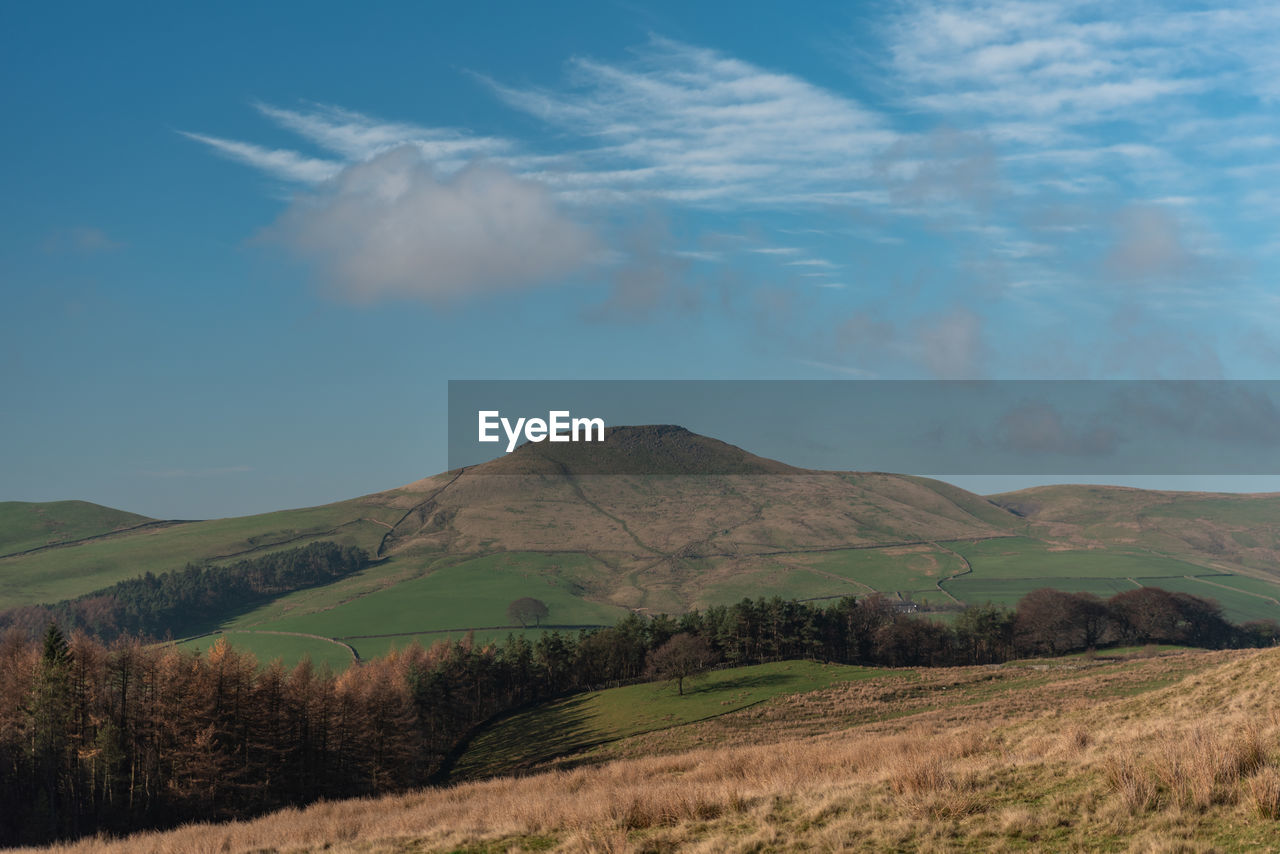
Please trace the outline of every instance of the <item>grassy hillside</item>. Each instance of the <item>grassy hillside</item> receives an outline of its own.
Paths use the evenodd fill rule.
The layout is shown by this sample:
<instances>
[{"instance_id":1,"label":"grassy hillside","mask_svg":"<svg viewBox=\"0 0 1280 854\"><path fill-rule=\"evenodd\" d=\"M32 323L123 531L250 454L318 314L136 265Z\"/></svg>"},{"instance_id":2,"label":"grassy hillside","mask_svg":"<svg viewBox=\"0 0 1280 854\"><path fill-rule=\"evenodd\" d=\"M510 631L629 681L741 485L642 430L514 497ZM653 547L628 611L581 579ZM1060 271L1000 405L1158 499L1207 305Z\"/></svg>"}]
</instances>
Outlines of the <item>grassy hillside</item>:
<instances>
[{"instance_id":1,"label":"grassy hillside","mask_svg":"<svg viewBox=\"0 0 1280 854\"><path fill-rule=\"evenodd\" d=\"M738 711L778 696L816 690L835 683L886 676L887 670L801 661L788 661L714 671L688 683L682 696L672 686L661 683L646 683L575 695L505 719L479 735L453 769L452 779L459 780L526 771L565 755L581 754L627 737L670 728Z\"/></svg>"},{"instance_id":2,"label":"grassy hillside","mask_svg":"<svg viewBox=\"0 0 1280 854\"><path fill-rule=\"evenodd\" d=\"M549 607L548 625L575 627L611 625L627 614L624 609L586 599L582 595L584 578L600 571L587 557L579 556L501 554L465 561L337 605L327 609L258 622L253 614L232 624L281 631L321 634L346 640L356 646L363 658L384 653L397 640L429 631L461 630L473 627L502 634L519 629L506 614L507 605L524 595L539 598Z\"/></svg>"},{"instance_id":3,"label":"grassy hillside","mask_svg":"<svg viewBox=\"0 0 1280 854\"><path fill-rule=\"evenodd\" d=\"M1125 547L1188 560L1212 568L1275 581L1280 562L1280 495L1152 491L1119 487L1062 485L1034 488L990 497L993 502L1025 519L1027 536L1080 548Z\"/></svg>"},{"instance_id":4,"label":"grassy hillside","mask_svg":"<svg viewBox=\"0 0 1280 854\"><path fill-rule=\"evenodd\" d=\"M193 650L207 650L220 638L224 637L231 646L253 652L262 667L278 659L288 663L307 657L317 666L327 666L335 672L341 672L354 663L354 658L350 650L342 644L320 638L308 637L280 633L227 631L229 632L206 635L178 643L181 648Z\"/></svg>"},{"instance_id":5,"label":"grassy hillside","mask_svg":"<svg viewBox=\"0 0 1280 854\"><path fill-rule=\"evenodd\" d=\"M232 519L151 525L0 558L0 607L51 601L90 592L126 577L181 568L187 561L223 561L325 539L360 546L379 558L374 566L331 585L290 594L231 619L222 628L244 632L235 639L265 660L282 646L257 632L298 632L342 639L366 655L475 629L482 637L502 637L508 630L505 608L523 594L545 600L559 625L610 623L627 611L671 613L758 596L815 599L872 593L950 607L991 601L1011 604L1028 591L1047 585L1105 595L1147 584L1218 598L1232 619L1280 618L1280 496L1166 493L1108 487L1047 487L985 498L925 477L798 470L674 427L615 428L618 448L529 445L485 465L440 474L401 488L329 505ZM131 522L133 517L94 521L84 505L75 528L64 509L61 538ZM28 506L7 506L9 543L33 543Z\"/></svg>"},{"instance_id":6,"label":"grassy hillside","mask_svg":"<svg viewBox=\"0 0 1280 854\"><path fill-rule=\"evenodd\" d=\"M0 558L0 608L70 598L149 572L159 573L182 568L186 563L205 560L219 562L323 540L375 549L397 515L392 509L355 502L345 502L335 505L265 514L258 516L185 523L140 529L96 540Z\"/></svg>"},{"instance_id":7,"label":"grassy hillside","mask_svg":"<svg viewBox=\"0 0 1280 854\"><path fill-rule=\"evenodd\" d=\"M90 542L0 559L0 607L51 601L90 592L126 577L181 568L187 561L223 561L323 539L362 546L380 559L375 566L329 586L290 594L228 622L225 629L306 633L347 639L369 655L440 632L506 633L506 605L521 594L543 599L552 609L551 621L565 626L611 623L629 610L679 612L698 604L725 603L764 593L805 598L914 587L928 564L953 560L943 551L932 557L903 554L904 578L891 578L897 551L874 557L870 550L951 538L1006 536L1020 521L984 499L936 482L890 475L805 472L675 428L616 429L623 445L602 459L550 458L535 446L472 469L446 473L391 491L322 507L145 529ZM804 565L833 549L869 550L846 560L854 570ZM242 634L236 641L265 658L279 645L257 634ZM570 465L591 473L622 465L631 475L579 474ZM688 474L644 475L660 459L665 471L684 468ZM876 577L870 583L857 580L857 565Z\"/></svg>"},{"instance_id":8,"label":"grassy hillside","mask_svg":"<svg viewBox=\"0 0 1280 854\"><path fill-rule=\"evenodd\" d=\"M147 517L83 501L30 502L0 501L0 556L13 554L58 544L100 536L155 521Z\"/></svg>"},{"instance_id":9,"label":"grassy hillside","mask_svg":"<svg viewBox=\"0 0 1280 854\"><path fill-rule=\"evenodd\" d=\"M378 799L326 803L227 825L194 826L115 841L88 840L59 850L83 852L295 851L688 851L893 850L965 851L1082 850L1185 852L1276 850L1280 838L1280 651L1185 653L1153 658L1103 662L1063 661L872 676L807 693L783 695L730 714L621 739L547 773L500 778Z\"/></svg>"}]
</instances>

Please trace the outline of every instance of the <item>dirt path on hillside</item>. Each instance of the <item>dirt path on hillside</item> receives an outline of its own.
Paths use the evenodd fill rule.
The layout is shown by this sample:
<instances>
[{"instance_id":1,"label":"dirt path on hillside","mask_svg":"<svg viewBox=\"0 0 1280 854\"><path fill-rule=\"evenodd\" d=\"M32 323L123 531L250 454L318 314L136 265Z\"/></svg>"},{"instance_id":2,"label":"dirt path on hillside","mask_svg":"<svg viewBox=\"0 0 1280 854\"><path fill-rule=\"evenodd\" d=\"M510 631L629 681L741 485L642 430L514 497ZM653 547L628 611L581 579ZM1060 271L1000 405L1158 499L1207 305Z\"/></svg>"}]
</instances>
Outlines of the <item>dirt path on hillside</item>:
<instances>
[{"instance_id":1,"label":"dirt path on hillside","mask_svg":"<svg viewBox=\"0 0 1280 854\"><path fill-rule=\"evenodd\" d=\"M394 525L388 527L388 531L382 538L375 553L375 557L379 558L383 557L388 538L392 536L397 528L407 520L412 514L428 507L446 490L456 482L469 468L463 467L445 484L433 492L425 499L409 508L397 521Z\"/></svg>"}]
</instances>

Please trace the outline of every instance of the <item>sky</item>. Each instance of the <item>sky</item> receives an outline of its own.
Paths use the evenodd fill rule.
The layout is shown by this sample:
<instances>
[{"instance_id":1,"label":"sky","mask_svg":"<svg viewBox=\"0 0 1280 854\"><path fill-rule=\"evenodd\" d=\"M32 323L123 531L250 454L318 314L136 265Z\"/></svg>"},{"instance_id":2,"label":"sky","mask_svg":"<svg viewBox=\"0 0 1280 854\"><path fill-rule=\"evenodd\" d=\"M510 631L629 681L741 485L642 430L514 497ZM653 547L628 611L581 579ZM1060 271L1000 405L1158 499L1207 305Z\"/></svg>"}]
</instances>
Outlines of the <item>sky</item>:
<instances>
[{"instance_id":1,"label":"sky","mask_svg":"<svg viewBox=\"0 0 1280 854\"><path fill-rule=\"evenodd\" d=\"M445 468L447 381L469 379L1275 379L1280 349L1276 199L1280 197L1280 8L1264 3L1202 5L1092 2L642 3L597 1L529 4L9 4L0 31L3 193L0 197L0 499L82 498L164 518L203 518L322 503L403 484Z\"/></svg>"}]
</instances>

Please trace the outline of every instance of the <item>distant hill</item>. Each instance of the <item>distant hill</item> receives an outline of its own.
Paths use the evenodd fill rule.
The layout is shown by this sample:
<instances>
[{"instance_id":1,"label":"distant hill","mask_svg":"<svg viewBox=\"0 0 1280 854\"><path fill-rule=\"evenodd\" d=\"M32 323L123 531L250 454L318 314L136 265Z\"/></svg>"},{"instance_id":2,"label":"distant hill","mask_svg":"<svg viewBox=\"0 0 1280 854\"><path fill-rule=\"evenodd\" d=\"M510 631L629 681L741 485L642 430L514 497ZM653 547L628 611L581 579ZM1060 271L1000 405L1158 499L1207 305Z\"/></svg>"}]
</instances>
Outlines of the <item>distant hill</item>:
<instances>
[{"instance_id":1,"label":"distant hill","mask_svg":"<svg viewBox=\"0 0 1280 854\"><path fill-rule=\"evenodd\" d=\"M673 426L614 428L607 438L611 446L529 444L493 461L413 485L429 494L395 526L384 547L391 552L422 546L464 553L495 549L608 554L660 568L676 560L748 557L754 555L1006 535L1022 524L1016 516L981 497L935 481L879 473L841 473L800 469L749 454L738 448Z\"/></svg>"},{"instance_id":2,"label":"distant hill","mask_svg":"<svg viewBox=\"0 0 1280 854\"><path fill-rule=\"evenodd\" d=\"M293 634L342 639L369 656L416 639L425 643L474 630L478 639L504 636L512 630L505 606L523 596L541 599L551 608L547 622L559 626L607 625L628 612L667 613L761 596L815 599L878 593L936 607L1015 600L1043 585L1106 595L1149 584L1220 600L1231 619L1280 618L1280 496L1160 492L1084 486L1046 487L984 498L936 479L881 473L798 469L672 425L612 428L604 445L532 443L484 464L442 473L395 489L323 506L229 519L163 524L124 514L145 526L112 534L130 520L100 526L83 543L59 529L62 543L0 558L0 607L52 601L100 589L121 579L180 568L189 561L223 562L324 540L362 547L377 559L374 566L328 586L289 594L226 623L238 643L279 652ZM298 654L316 641L298 639Z\"/></svg>"},{"instance_id":3,"label":"distant hill","mask_svg":"<svg viewBox=\"0 0 1280 854\"><path fill-rule=\"evenodd\" d=\"M727 443L694 433L678 425L650 425L646 426L615 426L606 428L604 443L525 443L512 452L475 468L475 472L493 475L604 475L659 475L796 474L805 471L780 462L760 457Z\"/></svg>"},{"instance_id":4,"label":"distant hill","mask_svg":"<svg viewBox=\"0 0 1280 854\"><path fill-rule=\"evenodd\" d=\"M1083 548L1126 546L1147 549L1153 552L1193 557L1199 562L1228 571L1248 570L1250 574L1272 577L1280 573L1280 494L1255 494L1157 491L1111 486L1053 485L991 496L992 502L1025 519L1032 535Z\"/></svg>"},{"instance_id":5,"label":"distant hill","mask_svg":"<svg viewBox=\"0 0 1280 854\"><path fill-rule=\"evenodd\" d=\"M0 502L0 556L18 553L51 545L65 543L97 536L155 521L147 517L83 501L70 500L50 502L28 502L10 501Z\"/></svg>"}]
</instances>

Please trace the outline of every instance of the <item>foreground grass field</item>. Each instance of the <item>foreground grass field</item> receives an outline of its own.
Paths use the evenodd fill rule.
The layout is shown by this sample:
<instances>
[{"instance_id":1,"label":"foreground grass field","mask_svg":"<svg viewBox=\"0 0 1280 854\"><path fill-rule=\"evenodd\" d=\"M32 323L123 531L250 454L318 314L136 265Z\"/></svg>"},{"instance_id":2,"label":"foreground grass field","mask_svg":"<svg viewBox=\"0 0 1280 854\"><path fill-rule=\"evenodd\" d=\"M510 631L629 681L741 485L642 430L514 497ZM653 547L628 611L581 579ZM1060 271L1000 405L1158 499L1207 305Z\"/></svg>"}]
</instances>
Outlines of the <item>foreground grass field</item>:
<instances>
[{"instance_id":1,"label":"foreground grass field","mask_svg":"<svg viewBox=\"0 0 1280 854\"><path fill-rule=\"evenodd\" d=\"M378 799L326 803L227 825L200 825L112 842L95 840L49 849L64 852L374 852L667 851L722 852L803 851L1067 851L1196 852L1276 850L1280 838L1280 650L1180 654L1117 661L1044 661L1012 666L950 669L870 676L808 693L779 696L737 712L613 742L611 753L579 754L576 767L523 777L507 777Z\"/></svg>"},{"instance_id":2,"label":"foreground grass field","mask_svg":"<svg viewBox=\"0 0 1280 854\"><path fill-rule=\"evenodd\" d=\"M812 691L839 682L853 681L886 675L885 670L802 661L789 661L715 671L686 684L683 696L671 684L647 683L581 694L509 717L481 733L455 766L451 779L478 778L525 771L566 756L576 756L630 736L674 727L740 710L784 694Z\"/></svg>"}]
</instances>

